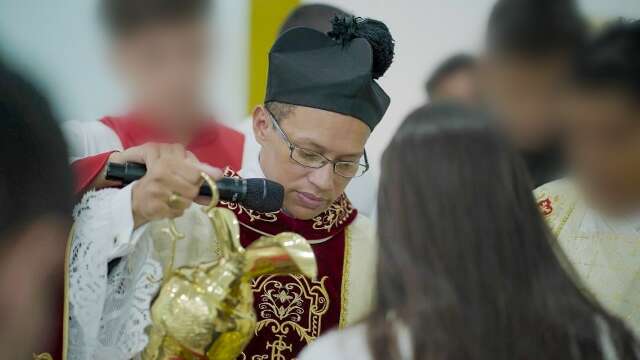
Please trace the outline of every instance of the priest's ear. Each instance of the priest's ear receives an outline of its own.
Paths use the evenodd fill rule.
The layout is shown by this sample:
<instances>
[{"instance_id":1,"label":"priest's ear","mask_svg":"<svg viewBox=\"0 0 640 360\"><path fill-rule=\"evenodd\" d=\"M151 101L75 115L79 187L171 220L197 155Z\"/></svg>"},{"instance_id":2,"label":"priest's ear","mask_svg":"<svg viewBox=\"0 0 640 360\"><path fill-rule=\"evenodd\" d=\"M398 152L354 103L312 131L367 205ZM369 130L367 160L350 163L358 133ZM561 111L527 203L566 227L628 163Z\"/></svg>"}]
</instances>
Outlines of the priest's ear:
<instances>
[{"instance_id":1,"label":"priest's ear","mask_svg":"<svg viewBox=\"0 0 640 360\"><path fill-rule=\"evenodd\" d=\"M254 110L252 114L252 118L253 130L256 141L261 145L263 145L267 142L273 130L273 126L271 118L269 113L264 106L257 106Z\"/></svg>"}]
</instances>

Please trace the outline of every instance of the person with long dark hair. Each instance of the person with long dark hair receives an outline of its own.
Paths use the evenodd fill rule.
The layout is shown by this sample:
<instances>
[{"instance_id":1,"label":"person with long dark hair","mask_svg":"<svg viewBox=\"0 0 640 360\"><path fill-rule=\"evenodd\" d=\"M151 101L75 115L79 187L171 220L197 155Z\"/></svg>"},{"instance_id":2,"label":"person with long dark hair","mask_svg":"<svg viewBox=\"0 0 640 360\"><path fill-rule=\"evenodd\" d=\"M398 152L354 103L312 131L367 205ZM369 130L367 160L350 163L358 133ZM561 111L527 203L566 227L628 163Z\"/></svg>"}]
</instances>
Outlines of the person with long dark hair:
<instances>
[{"instance_id":1,"label":"person with long dark hair","mask_svg":"<svg viewBox=\"0 0 640 360\"><path fill-rule=\"evenodd\" d=\"M552 236L541 215L530 190L531 182L521 158L489 124L491 118L458 105L439 104L425 107L410 116L400 129L384 154L379 203L384 212L379 217L379 257L377 275L377 305L369 318L361 324L319 340L302 355L302 360L319 359L489 359L493 360L534 359L638 359L636 340L620 320L608 314L599 304L582 294L565 270L572 270L551 245Z\"/></svg>"}]
</instances>

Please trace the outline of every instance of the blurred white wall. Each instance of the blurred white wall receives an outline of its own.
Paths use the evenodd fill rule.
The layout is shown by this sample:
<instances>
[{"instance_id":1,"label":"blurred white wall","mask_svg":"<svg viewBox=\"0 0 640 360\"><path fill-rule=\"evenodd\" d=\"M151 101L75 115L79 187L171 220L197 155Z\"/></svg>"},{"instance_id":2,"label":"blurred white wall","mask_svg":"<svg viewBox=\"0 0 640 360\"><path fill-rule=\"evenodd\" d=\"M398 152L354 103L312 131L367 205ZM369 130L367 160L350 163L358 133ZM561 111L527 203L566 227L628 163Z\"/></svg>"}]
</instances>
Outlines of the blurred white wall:
<instances>
[{"instance_id":1,"label":"blurred white wall","mask_svg":"<svg viewBox=\"0 0 640 360\"><path fill-rule=\"evenodd\" d=\"M122 113L127 110L126 97L110 67L105 41L98 21L97 0L0 0L0 53L14 65L27 72L47 91L62 121L71 120L95 120L105 115ZM218 118L232 121L245 116L247 84L246 62L248 31L248 0L218 0L213 13L215 27L212 31L216 38L216 53L212 61L214 71L210 82L211 106Z\"/></svg>"},{"instance_id":2,"label":"blurred white wall","mask_svg":"<svg viewBox=\"0 0 640 360\"><path fill-rule=\"evenodd\" d=\"M62 119L94 120L104 115L126 110L125 98L108 65L96 13L97 0L0 0L0 51L11 58L13 62L31 73L48 91ZM397 57L394 65L381 82L392 97L392 106L385 120L375 132L369 147L372 159L378 158L396 128L407 113L424 101L423 83L429 73L439 61L456 51L475 51L481 46L486 19L494 0L326 0L358 15L379 18L389 25L397 41ZM217 29L217 55L213 63L215 70L211 80L211 105L221 120L236 121L246 116L247 88L248 20L249 0L217 0L214 23ZM592 18L600 20L615 16L640 17L640 0L581 0L585 12Z\"/></svg>"},{"instance_id":3,"label":"blurred white wall","mask_svg":"<svg viewBox=\"0 0 640 360\"><path fill-rule=\"evenodd\" d=\"M107 66L95 9L96 0L55 0L51 1L35 0L0 0L0 51L22 70L29 72L48 92L62 118L67 119L94 119L118 108L123 98Z\"/></svg>"},{"instance_id":4,"label":"blurred white wall","mask_svg":"<svg viewBox=\"0 0 640 360\"><path fill-rule=\"evenodd\" d=\"M603 20L615 17L623 17L635 19L640 18L640 1L636 0L578 0L582 5L584 13L591 18Z\"/></svg>"}]
</instances>

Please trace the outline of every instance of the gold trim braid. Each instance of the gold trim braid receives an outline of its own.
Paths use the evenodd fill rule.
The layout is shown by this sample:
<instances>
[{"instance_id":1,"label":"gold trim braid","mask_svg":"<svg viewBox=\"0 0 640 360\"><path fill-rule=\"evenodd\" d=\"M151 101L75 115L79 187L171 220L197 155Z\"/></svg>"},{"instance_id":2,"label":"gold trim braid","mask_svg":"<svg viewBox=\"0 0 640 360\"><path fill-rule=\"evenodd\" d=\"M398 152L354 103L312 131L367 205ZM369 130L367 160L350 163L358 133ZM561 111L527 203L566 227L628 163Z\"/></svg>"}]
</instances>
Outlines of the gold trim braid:
<instances>
[{"instance_id":1,"label":"gold trim braid","mask_svg":"<svg viewBox=\"0 0 640 360\"><path fill-rule=\"evenodd\" d=\"M350 272L351 241L351 231L350 226L345 229L345 237L343 267L342 274L341 297L341 304L339 324L339 328L341 329L347 326L348 303L349 293L349 284L350 280L349 276Z\"/></svg>"},{"instance_id":2,"label":"gold trim braid","mask_svg":"<svg viewBox=\"0 0 640 360\"><path fill-rule=\"evenodd\" d=\"M64 295L63 318L63 340L62 359L65 360L68 358L68 344L69 322L69 267L70 255L73 237L75 232L75 222L71 228L69 232L69 236L67 240L65 257L64 264L65 267L64 272Z\"/></svg>"},{"instance_id":3,"label":"gold trim braid","mask_svg":"<svg viewBox=\"0 0 640 360\"><path fill-rule=\"evenodd\" d=\"M552 230L555 236L558 237L564 228L575 210L576 206L576 202L573 202L570 206L569 210L564 215L560 220L557 226Z\"/></svg>"},{"instance_id":4,"label":"gold trim braid","mask_svg":"<svg viewBox=\"0 0 640 360\"><path fill-rule=\"evenodd\" d=\"M43 353L41 354L33 354L33 360L54 360L50 353Z\"/></svg>"}]
</instances>

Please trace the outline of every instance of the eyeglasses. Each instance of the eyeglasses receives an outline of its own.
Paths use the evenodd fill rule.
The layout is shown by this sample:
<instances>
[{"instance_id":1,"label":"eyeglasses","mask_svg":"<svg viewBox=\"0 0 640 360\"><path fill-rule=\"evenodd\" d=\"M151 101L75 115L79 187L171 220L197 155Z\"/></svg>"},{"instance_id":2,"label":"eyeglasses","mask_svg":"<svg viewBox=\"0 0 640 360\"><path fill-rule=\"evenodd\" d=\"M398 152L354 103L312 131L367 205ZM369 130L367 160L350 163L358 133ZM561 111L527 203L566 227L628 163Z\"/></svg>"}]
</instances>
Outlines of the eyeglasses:
<instances>
[{"instance_id":1,"label":"eyeglasses","mask_svg":"<svg viewBox=\"0 0 640 360\"><path fill-rule=\"evenodd\" d=\"M292 160L303 167L317 169L321 168L330 163L333 165L333 172L338 175L345 178L353 178L363 176L369 169L369 165L366 150L364 152L364 165L358 161L338 161L332 160L317 152L302 148L292 143L287 135L280 126L278 120L269 109L265 108L270 116L273 123L278 132L289 148L289 155Z\"/></svg>"}]
</instances>

